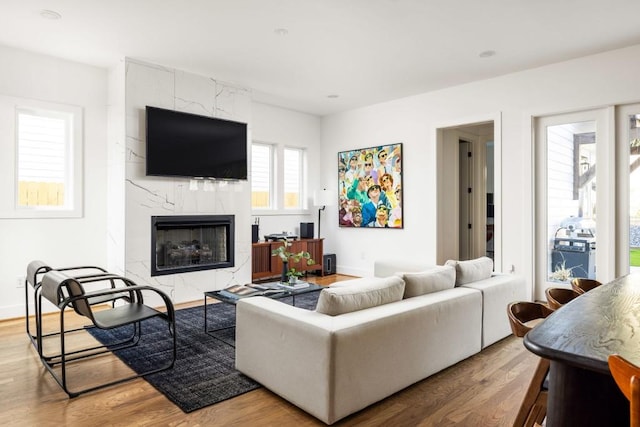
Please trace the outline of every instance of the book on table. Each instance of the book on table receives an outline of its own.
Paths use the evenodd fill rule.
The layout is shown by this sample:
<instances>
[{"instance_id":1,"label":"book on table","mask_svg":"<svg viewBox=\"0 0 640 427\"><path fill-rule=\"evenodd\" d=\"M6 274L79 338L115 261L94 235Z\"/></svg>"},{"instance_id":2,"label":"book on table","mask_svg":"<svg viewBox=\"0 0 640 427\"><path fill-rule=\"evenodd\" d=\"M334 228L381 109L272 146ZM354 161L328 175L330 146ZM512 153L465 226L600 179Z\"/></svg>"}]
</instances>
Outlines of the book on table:
<instances>
[{"instance_id":1,"label":"book on table","mask_svg":"<svg viewBox=\"0 0 640 427\"><path fill-rule=\"evenodd\" d=\"M251 296L264 295L272 293L282 292L282 288L276 288L270 285L250 284L245 285L234 285L226 288L222 290L220 290L220 294L230 298L236 299Z\"/></svg>"},{"instance_id":2,"label":"book on table","mask_svg":"<svg viewBox=\"0 0 640 427\"><path fill-rule=\"evenodd\" d=\"M305 288L310 286L309 282L298 281L294 284L284 283L278 283L278 285L281 289L296 290Z\"/></svg>"},{"instance_id":3,"label":"book on table","mask_svg":"<svg viewBox=\"0 0 640 427\"><path fill-rule=\"evenodd\" d=\"M232 298L239 298L258 295L265 291L254 288L250 285L241 285L237 284L239 285L234 285L226 288L220 291L220 294Z\"/></svg>"}]
</instances>

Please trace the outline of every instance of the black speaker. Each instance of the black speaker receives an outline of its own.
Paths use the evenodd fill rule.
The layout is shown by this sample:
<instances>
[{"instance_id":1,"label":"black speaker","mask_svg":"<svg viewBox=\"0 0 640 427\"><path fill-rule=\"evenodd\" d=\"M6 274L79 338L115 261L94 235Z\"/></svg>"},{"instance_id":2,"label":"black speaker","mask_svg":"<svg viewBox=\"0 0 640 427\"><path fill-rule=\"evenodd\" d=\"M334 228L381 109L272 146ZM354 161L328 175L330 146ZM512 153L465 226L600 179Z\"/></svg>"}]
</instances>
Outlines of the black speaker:
<instances>
[{"instance_id":1,"label":"black speaker","mask_svg":"<svg viewBox=\"0 0 640 427\"><path fill-rule=\"evenodd\" d=\"M336 274L336 255L334 254L325 254L323 257L323 274L326 275Z\"/></svg>"},{"instance_id":2,"label":"black speaker","mask_svg":"<svg viewBox=\"0 0 640 427\"><path fill-rule=\"evenodd\" d=\"M257 224L252 224L252 243L257 243L259 240L259 225Z\"/></svg>"},{"instance_id":3,"label":"black speaker","mask_svg":"<svg viewBox=\"0 0 640 427\"><path fill-rule=\"evenodd\" d=\"M312 223L300 223L300 238L307 239L313 239L314 237L314 223L310 222Z\"/></svg>"}]
</instances>

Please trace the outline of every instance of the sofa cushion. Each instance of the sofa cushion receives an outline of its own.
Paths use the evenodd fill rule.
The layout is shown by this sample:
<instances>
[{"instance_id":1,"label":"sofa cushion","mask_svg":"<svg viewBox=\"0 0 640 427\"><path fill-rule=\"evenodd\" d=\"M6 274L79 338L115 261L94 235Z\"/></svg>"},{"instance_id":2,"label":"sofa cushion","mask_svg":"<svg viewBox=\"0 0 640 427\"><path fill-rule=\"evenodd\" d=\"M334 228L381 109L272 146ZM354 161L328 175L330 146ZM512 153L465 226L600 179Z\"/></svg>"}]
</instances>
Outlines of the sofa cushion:
<instances>
[{"instance_id":1,"label":"sofa cushion","mask_svg":"<svg viewBox=\"0 0 640 427\"><path fill-rule=\"evenodd\" d=\"M446 261L445 265L452 266L456 268L456 286L490 278L493 270L493 259L486 257L481 257L476 259L465 261L450 260Z\"/></svg>"},{"instance_id":2,"label":"sofa cushion","mask_svg":"<svg viewBox=\"0 0 640 427\"><path fill-rule=\"evenodd\" d=\"M385 278L374 278L358 279L349 281L341 282L339 286L332 286L321 291L316 308L317 312L333 316L360 310L401 300L403 296L405 284L403 280L396 276Z\"/></svg>"},{"instance_id":3,"label":"sofa cushion","mask_svg":"<svg viewBox=\"0 0 640 427\"><path fill-rule=\"evenodd\" d=\"M456 269L452 266L437 266L421 272L414 272L396 273L397 276L403 279L405 283L404 298L408 298L449 289L454 288L456 283Z\"/></svg>"}]
</instances>

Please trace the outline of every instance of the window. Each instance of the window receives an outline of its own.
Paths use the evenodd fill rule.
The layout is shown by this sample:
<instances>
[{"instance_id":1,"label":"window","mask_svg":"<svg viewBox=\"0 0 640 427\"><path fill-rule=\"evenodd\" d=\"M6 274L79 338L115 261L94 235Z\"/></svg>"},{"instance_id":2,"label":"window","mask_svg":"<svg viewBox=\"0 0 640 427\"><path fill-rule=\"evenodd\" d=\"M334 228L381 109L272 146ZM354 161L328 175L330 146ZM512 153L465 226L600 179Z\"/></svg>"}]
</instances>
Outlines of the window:
<instances>
[{"instance_id":1,"label":"window","mask_svg":"<svg viewBox=\"0 0 640 427\"><path fill-rule=\"evenodd\" d=\"M82 111L80 107L9 97L0 97L0 110L3 122L7 124L6 141L14 141L14 146L8 150L13 151L13 155L9 154L12 164L7 174L10 184L0 190L3 201L0 207L0 217L17 218L82 217Z\"/></svg>"},{"instance_id":2,"label":"window","mask_svg":"<svg viewBox=\"0 0 640 427\"><path fill-rule=\"evenodd\" d=\"M65 198L71 194L68 190L72 186L69 180L71 157L70 153L72 117L68 114L20 109L17 112L18 164L18 188L17 207L63 207L67 205Z\"/></svg>"},{"instance_id":3,"label":"window","mask_svg":"<svg viewBox=\"0 0 640 427\"><path fill-rule=\"evenodd\" d=\"M272 205L272 164L272 147L269 145L252 143L251 160L251 185L252 209L271 209Z\"/></svg>"},{"instance_id":4,"label":"window","mask_svg":"<svg viewBox=\"0 0 640 427\"><path fill-rule=\"evenodd\" d=\"M299 149L284 148L284 160L283 164L284 174L284 209L303 209L302 198L302 186L303 182L302 171L303 151Z\"/></svg>"},{"instance_id":5,"label":"window","mask_svg":"<svg viewBox=\"0 0 640 427\"><path fill-rule=\"evenodd\" d=\"M297 148L285 148L275 145L260 143L252 143L251 171L252 209L259 210L271 210L275 212L282 210L290 211L306 209L305 198L306 191L305 182L305 173L306 150Z\"/></svg>"}]
</instances>

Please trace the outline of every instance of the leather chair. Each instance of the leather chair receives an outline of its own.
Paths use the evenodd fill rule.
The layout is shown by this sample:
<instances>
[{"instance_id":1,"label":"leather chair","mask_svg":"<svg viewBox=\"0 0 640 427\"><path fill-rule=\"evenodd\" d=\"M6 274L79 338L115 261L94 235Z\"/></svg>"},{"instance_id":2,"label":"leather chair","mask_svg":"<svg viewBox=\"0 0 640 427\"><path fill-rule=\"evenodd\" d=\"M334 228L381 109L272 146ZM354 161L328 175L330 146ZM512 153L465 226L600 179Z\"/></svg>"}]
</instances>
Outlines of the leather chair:
<instances>
[{"instance_id":1,"label":"leather chair","mask_svg":"<svg viewBox=\"0 0 640 427\"><path fill-rule=\"evenodd\" d=\"M545 291L547 301L547 305L554 311L577 297L582 295L573 289L561 288L547 288Z\"/></svg>"},{"instance_id":2,"label":"leather chair","mask_svg":"<svg viewBox=\"0 0 640 427\"><path fill-rule=\"evenodd\" d=\"M548 388L546 379L548 374L550 361L541 357L529 385L513 425L515 427L532 427L537 424L542 424L546 416ZM538 323L551 314L554 311L542 303L528 302L517 302L509 304L507 311L511 328L515 336L519 337L523 337Z\"/></svg>"},{"instance_id":3,"label":"leather chair","mask_svg":"<svg viewBox=\"0 0 640 427\"><path fill-rule=\"evenodd\" d=\"M617 385L630 403L630 427L640 427L640 368L618 355L615 354L608 357L608 363L610 371Z\"/></svg>"},{"instance_id":4,"label":"leather chair","mask_svg":"<svg viewBox=\"0 0 640 427\"><path fill-rule=\"evenodd\" d=\"M41 286L41 295L60 309L60 356L53 359L40 358L44 365L56 381L71 398L81 394L150 374L159 372L173 367L176 357L175 310L169 297L163 292L150 286L139 286L126 278L114 275L89 276L81 278L73 278L60 271L51 270L42 277ZM146 372L139 372L127 377L105 382L99 385L71 391L68 385L68 376L67 363L82 359L88 361L94 356L105 353L136 346L141 336L141 321L157 317L167 323L168 331L172 338L172 350L162 365L150 367ZM70 307L78 315L88 318L93 326L102 329L111 329L133 325L133 335L116 343L89 347L67 352L66 347L67 334L72 331L65 329L65 314ZM143 293L153 293L161 297L166 308L164 312L155 309L144 304ZM118 298L119 303L109 308L94 309L92 301L97 298ZM109 286L99 290L86 291L84 286L107 282ZM111 287L114 282L121 282L124 286ZM121 298L122 293L127 294L127 298ZM59 374L54 368L59 365Z\"/></svg>"},{"instance_id":5,"label":"leather chair","mask_svg":"<svg viewBox=\"0 0 640 427\"><path fill-rule=\"evenodd\" d=\"M602 283L594 279L582 278L576 278L571 281L571 285L573 289L577 292L581 294L585 293L597 287L602 285Z\"/></svg>"}]
</instances>

